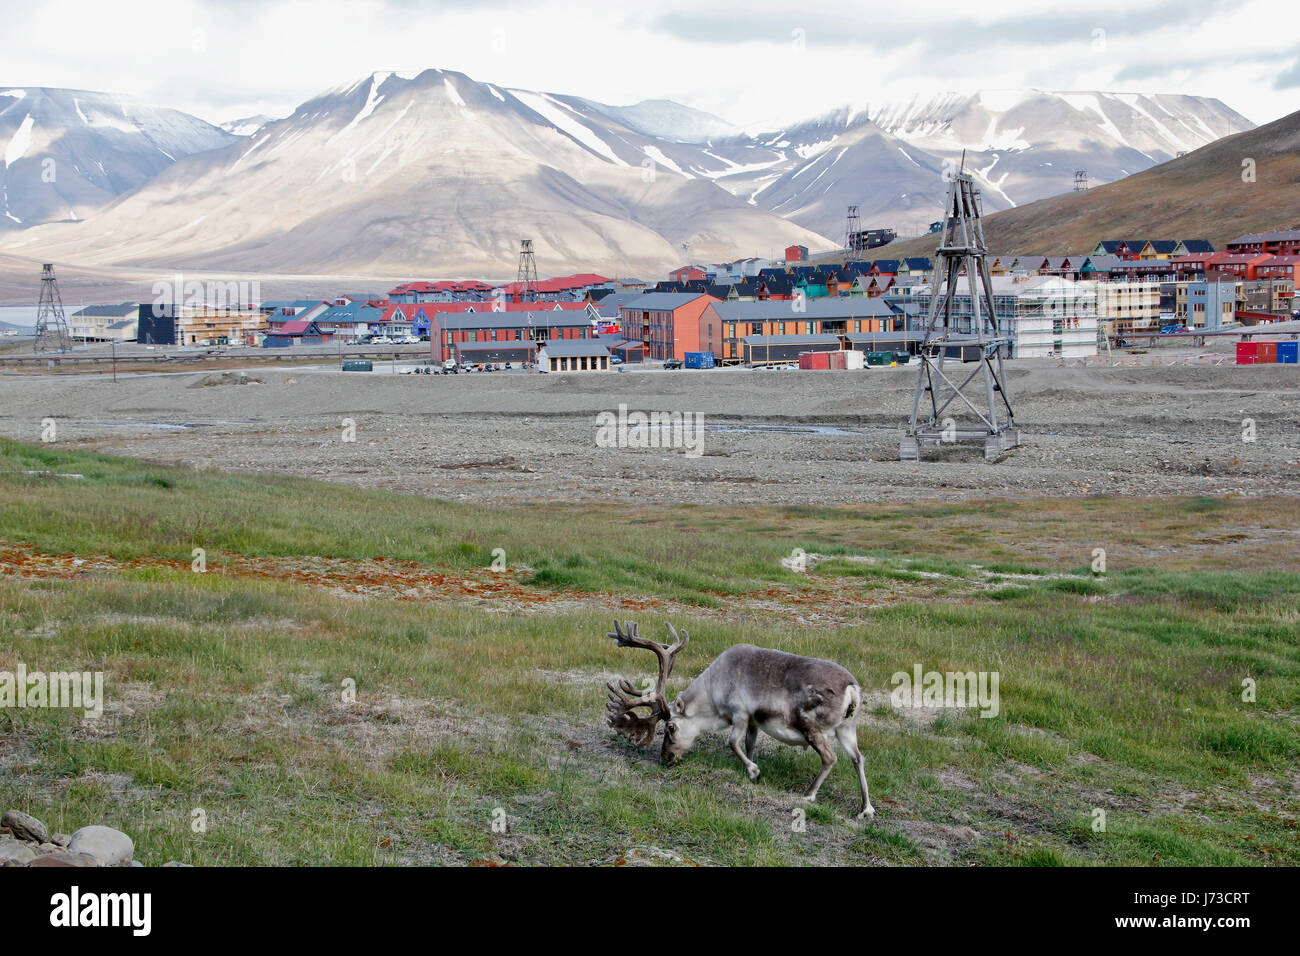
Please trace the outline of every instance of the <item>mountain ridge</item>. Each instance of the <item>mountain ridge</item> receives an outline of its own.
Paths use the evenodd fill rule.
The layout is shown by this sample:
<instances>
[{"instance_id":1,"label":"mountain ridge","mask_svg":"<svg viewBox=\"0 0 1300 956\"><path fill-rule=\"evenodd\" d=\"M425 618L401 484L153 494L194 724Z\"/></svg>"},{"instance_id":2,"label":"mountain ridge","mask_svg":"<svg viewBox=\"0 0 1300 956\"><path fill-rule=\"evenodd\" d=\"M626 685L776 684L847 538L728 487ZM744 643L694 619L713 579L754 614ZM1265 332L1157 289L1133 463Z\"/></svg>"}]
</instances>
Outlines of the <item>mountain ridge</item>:
<instances>
[{"instance_id":1,"label":"mountain ridge","mask_svg":"<svg viewBox=\"0 0 1300 956\"><path fill-rule=\"evenodd\" d=\"M561 272L580 267L655 274L687 261L725 261L738 255L779 256L787 244L830 250L842 242L845 206L859 205L863 226L923 231L942 205L946 173L964 158L981 184L990 213L1062 188L1085 153L1098 178L1143 165L1200 137L1215 138L1249 121L1214 99L1156 95L1025 90L948 94L877 107L840 107L793 127L762 134L740 133L719 117L661 99L618 108L573 95L510 88L431 68L414 75L378 71L302 102L290 116L258 125L220 148L191 154L100 209L93 228L38 225L8 236L5 247L15 252L87 257L96 263L283 270L463 270L510 275L520 235L533 237L542 264ZM1047 140L1029 127L1053 127L1056 140Z\"/></svg>"}]
</instances>

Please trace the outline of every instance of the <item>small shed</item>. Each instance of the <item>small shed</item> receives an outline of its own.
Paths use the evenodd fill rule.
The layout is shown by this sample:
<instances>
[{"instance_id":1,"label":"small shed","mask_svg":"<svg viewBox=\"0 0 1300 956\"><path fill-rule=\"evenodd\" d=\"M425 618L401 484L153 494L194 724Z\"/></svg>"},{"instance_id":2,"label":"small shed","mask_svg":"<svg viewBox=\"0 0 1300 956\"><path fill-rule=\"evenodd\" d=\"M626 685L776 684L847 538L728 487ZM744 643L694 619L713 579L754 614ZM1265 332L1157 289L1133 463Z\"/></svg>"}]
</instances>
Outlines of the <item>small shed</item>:
<instances>
[{"instance_id":1,"label":"small shed","mask_svg":"<svg viewBox=\"0 0 1300 956\"><path fill-rule=\"evenodd\" d=\"M544 370L552 372L607 372L611 370L609 346L595 339L558 339L547 342L538 352L538 362Z\"/></svg>"}]
</instances>

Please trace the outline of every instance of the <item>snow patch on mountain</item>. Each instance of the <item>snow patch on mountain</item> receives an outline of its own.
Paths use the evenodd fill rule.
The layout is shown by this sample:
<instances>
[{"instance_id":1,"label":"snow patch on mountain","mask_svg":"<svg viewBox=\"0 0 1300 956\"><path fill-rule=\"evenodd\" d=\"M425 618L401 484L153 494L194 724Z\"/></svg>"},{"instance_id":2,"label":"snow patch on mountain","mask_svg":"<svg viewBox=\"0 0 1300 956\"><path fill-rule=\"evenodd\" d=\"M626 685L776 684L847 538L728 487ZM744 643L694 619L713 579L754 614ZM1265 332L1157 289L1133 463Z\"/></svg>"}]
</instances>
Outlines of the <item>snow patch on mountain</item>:
<instances>
[{"instance_id":1,"label":"snow patch on mountain","mask_svg":"<svg viewBox=\"0 0 1300 956\"><path fill-rule=\"evenodd\" d=\"M32 131L34 123L32 115L28 113L12 136L6 147L3 159L6 167L14 164L23 156L31 145L32 137Z\"/></svg>"},{"instance_id":2,"label":"snow patch on mountain","mask_svg":"<svg viewBox=\"0 0 1300 956\"><path fill-rule=\"evenodd\" d=\"M630 165L617 156L611 147L590 128L577 119L578 114L569 107L547 94L511 89L511 93L535 112L542 116L559 130L587 148L616 165L625 166Z\"/></svg>"}]
</instances>

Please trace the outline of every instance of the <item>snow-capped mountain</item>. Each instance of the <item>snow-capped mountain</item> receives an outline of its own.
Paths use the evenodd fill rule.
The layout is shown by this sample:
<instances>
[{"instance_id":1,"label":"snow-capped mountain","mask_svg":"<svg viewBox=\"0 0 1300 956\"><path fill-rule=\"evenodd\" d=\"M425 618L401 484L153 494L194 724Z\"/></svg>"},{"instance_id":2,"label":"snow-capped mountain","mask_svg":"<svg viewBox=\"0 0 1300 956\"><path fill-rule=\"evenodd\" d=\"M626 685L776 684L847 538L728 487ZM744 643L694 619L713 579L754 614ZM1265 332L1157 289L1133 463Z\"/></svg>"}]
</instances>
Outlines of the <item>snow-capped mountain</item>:
<instances>
[{"instance_id":1,"label":"snow-capped mountain","mask_svg":"<svg viewBox=\"0 0 1300 956\"><path fill-rule=\"evenodd\" d=\"M273 122L274 118L263 114L260 114L219 123L220 128L235 136L247 136L252 134L269 122Z\"/></svg>"},{"instance_id":2,"label":"snow-capped mountain","mask_svg":"<svg viewBox=\"0 0 1300 956\"><path fill-rule=\"evenodd\" d=\"M187 157L86 224L56 224L29 229L9 249L85 262L287 272L319 272L512 275L521 238L532 238L541 271L597 270L612 274L656 275L687 260L713 261L743 254L769 256L794 243L827 250L835 244L794 223L740 199L688 168L702 159L700 146L669 142L628 127L585 101L479 83L458 72L427 70L412 78L382 72L308 100L293 113L224 148Z\"/></svg>"},{"instance_id":3,"label":"snow-capped mountain","mask_svg":"<svg viewBox=\"0 0 1300 956\"><path fill-rule=\"evenodd\" d=\"M681 143L705 143L713 139L720 139L741 135L742 131L719 117L667 100L645 100L632 106L620 107L606 105L587 100L586 104L630 128L655 137Z\"/></svg>"},{"instance_id":4,"label":"snow-capped mountain","mask_svg":"<svg viewBox=\"0 0 1300 956\"><path fill-rule=\"evenodd\" d=\"M501 87L452 72L427 70L414 77L381 72L315 97L285 119L227 124L243 137L185 118L230 145L180 158L136 190L96 216L93 228L47 225L9 237L7 249L101 262L303 272L512 274L520 237L533 238L542 269L657 274L686 260L721 261L740 255L776 256L790 243L830 250L843 241L845 207L857 204L863 228L891 227L903 234L924 232L942 205L946 174L964 161L983 185L985 208L991 212L1069 191L1080 168L1092 185L1119 179L1252 125L1214 98L1030 91L953 94L873 107L843 108L773 133L742 133L715 116L662 100L618 108L579 97ZM8 138L21 163L39 154L20 129ZM17 195L26 203L37 188L29 172ZM0 116L8 124L19 114L12 103ZM68 131L85 132L70 117L63 117Z\"/></svg>"},{"instance_id":5,"label":"snow-capped mountain","mask_svg":"<svg viewBox=\"0 0 1300 956\"><path fill-rule=\"evenodd\" d=\"M0 228L16 228L34 223L85 218L115 198L147 181L181 157L229 144L233 136L199 119L179 111L142 105L128 98L107 93L47 88L0 88L0 141L4 150L0 162Z\"/></svg>"},{"instance_id":6,"label":"snow-capped mountain","mask_svg":"<svg viewBox=\"0 0 1300 956\"><path fill-rule=\"evenodd\" d=\"M943 95L856 109L845 108L788 129L749 137L747 141L784 154L781 159L718 178L719 184L824 235L842 238L847 204L859 204L863 227L893 227L901 233L923 232L944 201L945 173L963 164L981 183L986 210L995 211L1073 190L1075 171L1085 170L1090 186L1115 181L1226 136L1254 128L1251 122L1216 99L1195 96L1022 90ZM734 143L714 143L724 155L734 155Z\"/></svg>"}]
</instances>

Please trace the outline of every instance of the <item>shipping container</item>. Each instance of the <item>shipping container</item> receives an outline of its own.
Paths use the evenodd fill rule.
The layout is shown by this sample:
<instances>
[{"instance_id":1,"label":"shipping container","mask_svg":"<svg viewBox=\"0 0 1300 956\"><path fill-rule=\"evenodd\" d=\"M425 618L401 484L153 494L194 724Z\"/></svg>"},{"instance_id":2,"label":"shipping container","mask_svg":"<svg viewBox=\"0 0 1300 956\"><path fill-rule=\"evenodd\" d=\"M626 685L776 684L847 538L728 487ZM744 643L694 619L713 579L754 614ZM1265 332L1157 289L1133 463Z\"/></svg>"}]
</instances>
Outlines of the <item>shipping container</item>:
<instances>
[{"instance_id":1,"label":"shipping container","mask_svg":"<svg viewBox=\"0 0 1300 956\"><path fill-rule=\"evenodd\" d=\"M373 370L372 360L357 359L344 360L342 364L342 371L360 371L369 372Z\"/></svg>"},{"instance_id":2,"label":"shipping container","mask_svg":"<svg viewBox=\"0 0 1300 956\"><path fill-rule=\"evenodd\" d=\"M845 351L827 352L829 367L832 370L843 370L846 368Z\"/></svg>"},{"instance_id":3,"label":"shipping container","mask_svg":"<svg viewBox=\"0 0 1300 956\"><path fill-rule=\"evenodd\" d=\"M1262 341L1258 343L1258 348L1256 360L1256 364L1275 364L1277 361L1277 341Z\"/></svg>"},{"instance_id":4,"label":"shipping container","mask_svg":"<svg viewBox=\"0 0 1300 956\"><path fill-rule=\"evenodd\" d=\"M1257 358L1258 343L1253 341L1247 341L1245 342L1238 342L1236 346L1236 361L1238 365L1256 364Z\"/></svg>"},{"instance_id":5,"label":"shipping container","mask_svg":"<svg viewBox=\"0 0 1300 956\"><path fill-rule=\"evenodd\" d=\"M1300 341L1294 340L1280 341L1277 344L1277 362L1283 364L1300 364Z\"/></svg>"},{"instance_id":6,"label":"shipping container","mask_svg":"<svg viewBox=\"0 0 1300 956\"><path fill-rule=\"evenodd\" d=\"M828 370L830 367L830 352L804 352L799 355L799 365L801 370Z\"/></svg>"},{"instance_id":7,"label":"shipping container","mask_svg":"<svg viewBox=\"0 0 1300 956\"><path fill-rule=\"evenodd\" d=\"M865 358L864 353L855 349L850 349L842 352L845 364L845 368L850 370L859 369L863 369L865 365Z\"/></svg>"},{"instance_id":8,"label":"shipping container","mask_svg":"<svg viewBox=\"0 0 1300 956\"><path fill-rule=\"evenodd\" d=\"M895 351L893 354L895 362L899 365L905 365L909 363L911 355L906 351Z\"/></svg>"},{"instance_id":9,"label":"shipping container","mask_svg":"<svg viewBox=\"0 0 1300 956\"><path fill-rule=\"evenodd\" d=\"M890 366L894 361L892 352L870 352L866 354L866 364L869 366Z\"/></svg>"},{"instance_id":10,"label":"shipping container","mask_svg":"<svg viewBox=\"0 0 1300 956\"><path fill-rule=\"evenodd\" d=\"M715 359L714 354L710 351L705 352L686 352L684 363L686 368L693 369L711 369L715 367Z\"/></svg>"}]
</instances>

